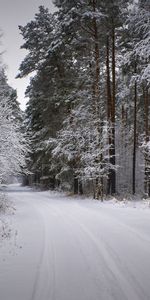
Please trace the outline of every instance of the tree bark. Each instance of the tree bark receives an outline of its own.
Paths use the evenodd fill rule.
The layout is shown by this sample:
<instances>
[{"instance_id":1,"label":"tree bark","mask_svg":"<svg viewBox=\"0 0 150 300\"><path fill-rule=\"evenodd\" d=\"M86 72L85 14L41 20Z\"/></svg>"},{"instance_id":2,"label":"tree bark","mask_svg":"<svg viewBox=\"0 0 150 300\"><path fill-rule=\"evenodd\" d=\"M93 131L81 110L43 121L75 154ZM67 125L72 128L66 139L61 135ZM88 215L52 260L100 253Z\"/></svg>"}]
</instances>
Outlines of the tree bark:
<instances>
[{"instance_id":1,"label":"tree bark","mask_svg":"<svg viewBox=\"0 0 150 300\"><path fill-rule=\"evenodd\" d=\"M74 194L78 194L78 177L77 179L74 175Z\"/></svg>"},{"instance_id":2,"label":"tree bark","mask_svg":"<svg viewBox=\"0 0 150 300\"><path fill-rule=\"evenodd\" d=\"M94 83L94 96L96 120L97 124L97 129L99 135L99 117L99 104L100 90L99 86L100 76L100 62L99 49L98 32L96 18L93 18L93 23L94 41L94 52L95 66ZM93 10L95 13L96 9L96 0L93 0Z\"/></svg>"},{"instance_id":3,"label":"tree bark","mask_svg":"<svg viewBox=\"0 0 150 300\"><path fill-rule=\"evenodd\" d=\"M143 88L144 105L145 109L145 141L146 143L149 142L149 97L148 88L147 86L144 90ZM149 159L149 154L147 153L145 153L145 193L147 193L149 197L150 195L150 171L149 162L150 164Z\"/></svg>"},{"instance_id":4,"label":"tree bark","mask_svg":"<svg viewBox=\"0 0 150 300\"><path fill-rule=\"evenodd\" d=\"M106 45L106 68L107 86L106 88L107 92L107 114L108 126L111 127L111 116L112 106L111 108L112 103L111 88L110 71L110 51L109 36L107 36ZM108 171L107 189L107 194L110 194L111 192L111 170ZM111 142L112 144L111 135L111 131L110 129L108 138L109 146L109 157L111 157Z\"/></svg>"},{"instance_id":5,"label":"tree bark","mask_svg":"<svg viewBox=\"0 0 150 300\"><path fill-rule=\"evenodd\" d=\"M135 80L134 87L134 128L133 145L133 166L132 183L132 191L134 195L136 191L135 185L136 181L136 155L137 139L137 83ZM135 75L136 73L136 63L135 65Z\"/></svg>"},{"instance_id":6,"label":"tree bark","mask_svg":"<svg viewBox=\"0 0 150 300\"><path fill-rule=\"evenodd\" d=\"M111 87L110 72L110 51L109 36L107 36L106 47L106 65L107 81L107 116L108 122L110 122L111 116L112 107L111 106L112 102L111 91Z\"/></svg>"},{"instance_id":7,"label":"tree bark","mask_svg":"<svg viewBox=\"0 0 150 300\"><path fill-rule=\"evenodd\" d=\"M115 123L116 105L116 64L115 45L115 28L113 23L112 26L112 88L111 107L111 124L112 128L111 137L111 153L110 160L111 164L115 167L116 163L116 159L115 142ZM111 194L115 194L116 192L116 171L112 169L111 170L110 178L111 188Z\"/></svg>"},{"instance_id":8,"label":"tree bark","mask_svg":"<svg viewBox=\"0 0 150 300\"><path fill-rule=\"evenodd\" d=\"M82 181L80 179L78 183L79 193L81 195L83 195L83 188Z\"/></svg>"},{"instance_id":9,"label":"tree bark","mask_svg":"<svg viewBox=\"0 0 150 300\"><path fill-rule=\"evenodd\" d=\"M99 147L100 148L101 147L100 138L101 129L100 122L100 85L99 87L100 81L100 63L99 46L98 31L96 18L94 16L93 21L93 25L94 45L94 53L95 67L94 82L93 86L94 102L94 107L96 124L97 136L97 144ZM102 178L98 177L96 179L96 188L95 195L96 199L99 199L100 194L101 195L103 188L103 182ZM92 1L93 7L93 12L96 12L96 0L94 0ZM99 158L99 159L101 162L103 158L102 153Z\"/></svg>"}]
</instances>

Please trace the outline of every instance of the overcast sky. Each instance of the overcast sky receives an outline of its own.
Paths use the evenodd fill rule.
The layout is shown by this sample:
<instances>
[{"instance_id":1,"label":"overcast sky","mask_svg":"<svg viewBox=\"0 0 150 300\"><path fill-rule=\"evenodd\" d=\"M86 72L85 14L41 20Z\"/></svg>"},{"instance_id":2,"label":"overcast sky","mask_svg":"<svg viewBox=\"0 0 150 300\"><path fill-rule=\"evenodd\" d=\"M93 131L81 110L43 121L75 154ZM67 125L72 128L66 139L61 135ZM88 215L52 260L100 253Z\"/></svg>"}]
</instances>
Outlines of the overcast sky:
<instances>
[{"instance_id":1,"label":"overcast sky","mask_svg":"<svg viewBox=\"0 0 150 300\"><path fill-rule=\"evenodd\" d=\"M18 25L26 25L28 21L32 20L36 12L38 12L38 7L41 5L47 6L52 13L54 10L54 6L51 0L1 0L0 11L0 27L3 33L1 49L6 51L3 55L3 61L7 66L7 72L9 83L12 86L17 89L18 99L21 103L21 108L24 109L26 101L24 98L24 93L29 80L28 78L22 79L15 79L16 75L17 75L19 66L26 54L25 50L20 49L20 47L23 43L23 40L20 34L18 29Z\"/></svg>"}]
</instances>

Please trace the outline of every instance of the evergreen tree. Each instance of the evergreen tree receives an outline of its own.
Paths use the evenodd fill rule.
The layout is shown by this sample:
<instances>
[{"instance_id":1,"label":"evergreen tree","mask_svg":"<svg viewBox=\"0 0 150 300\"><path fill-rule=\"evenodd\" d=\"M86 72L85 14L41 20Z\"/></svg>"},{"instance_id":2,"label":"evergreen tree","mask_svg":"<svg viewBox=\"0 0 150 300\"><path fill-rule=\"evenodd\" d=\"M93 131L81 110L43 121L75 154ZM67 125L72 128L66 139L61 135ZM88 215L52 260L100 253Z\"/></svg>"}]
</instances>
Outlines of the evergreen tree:
<instances>
[{"instance_id":1,"label":"evergreen tree","mask_svg":"<svg viewBox=\"0 0 150 300\"><path fill-rule=\"evenodd\" d=\"M71 187L75 193L87 191L87 185L93 188L95 198L103 197L103 193L113 194L117 191L130 191L131 180L130 175L132 165L132 191L136 193L136 172L142 174L140 167L143 158L139 146L149 141L149 50L148 46L149 36L149 6L147 1L135 3L131 1L114 0L110 1L98 0L66 1L54 0L57 10L52 16L45 7L40 7L35 19L20 29L26 43L21 47L29 51L20 67L20 77L36 71L27 90L27 95L29 99L26 112L27 131L31 138L30 169L35 175L37 181L42 182L46 176L48 181L51 185L60 184L64 187ZM145 182L147 182L148 174L148 161L145 165ZM116 175L117 164L120 167Z\"/></svg>"},{"instance_id":2,"label":"evergreen tree","mask_svg":"<svg viewBox=\"0 0 150 300\"><path fill-rule=\"evenodd\" d=\"M16 99L16 91L14 90L8 85L6 76L3 67L0 70L0 112L1 110L0 117L0 182L6 181L10 177L8 176L22 174L25 170L26 164L25 157L27 150L25 139L21 130L21 113L19 109L18 103Z\"/></svg>"}]
</instances>

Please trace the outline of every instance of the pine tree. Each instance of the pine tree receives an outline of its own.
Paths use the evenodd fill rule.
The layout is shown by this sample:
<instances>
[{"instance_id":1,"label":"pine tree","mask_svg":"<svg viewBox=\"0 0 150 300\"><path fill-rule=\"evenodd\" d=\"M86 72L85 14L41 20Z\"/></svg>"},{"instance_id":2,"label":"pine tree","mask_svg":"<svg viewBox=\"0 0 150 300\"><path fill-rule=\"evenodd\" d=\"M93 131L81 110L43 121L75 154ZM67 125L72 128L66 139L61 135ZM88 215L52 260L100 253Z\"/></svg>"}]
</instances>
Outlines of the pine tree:
<instances>
[{"instance_id":1,"label":"pine tree","mask_svg":"<svg viewBox=\"0 0 150 300\"><path fill-rule=\"evenodd\" d=\"M93 187L95 198L103 197L103 193L113 194L117 191L131 191L131 183L130 173L132 165L133 194L136 190L137 174L142 163L142 158L139 146L148 135L149 117L147 113L149 90L149 70L148 49L149 32L148 13L145 9L146 2L141 1L137 4L128 5L130 1L115 0L111 1L98 0L62 1L54 0L58 10L52 16L45 7L40 7L39 12L35 15L35 19L20 29L25 42L22 47L28 50L28 54L20 66L20 77L36 71L27 90L29 100L26 112L28 133L30 134L32 150L30 168L36 175L39 182L46 176L55 184L59 183L64 187L71 187L75 193L87 190L87 186ZM147 169L148 162L145 166L145 173L148 174ZM116 164L120 166L116 175ZM145 53L144 58L141 52Z\"/></svg>"}]
</instances>

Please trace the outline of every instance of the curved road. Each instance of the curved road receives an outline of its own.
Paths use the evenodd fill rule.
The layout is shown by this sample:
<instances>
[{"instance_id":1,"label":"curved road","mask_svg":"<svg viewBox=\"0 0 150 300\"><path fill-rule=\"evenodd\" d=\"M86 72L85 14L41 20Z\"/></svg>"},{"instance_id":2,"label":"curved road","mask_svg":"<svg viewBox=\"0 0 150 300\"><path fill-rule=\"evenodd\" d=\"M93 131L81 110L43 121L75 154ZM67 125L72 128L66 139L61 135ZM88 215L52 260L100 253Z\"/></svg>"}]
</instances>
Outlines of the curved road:
<instances>
[{"instance_id":1,"label":"curved road","mask_svg":"<svg viewBox=\"0 0 150 300\"><path fill-rule=\"evenodd\" d=\"M14 214L6 217L10 224L12 235L9 240L3 241L0 245L0 299L3 300L150 300L150 209L133 208L87 200L72 199L60 194L49 192L36 192L29 189L16 186L9 186L7 189L9 198L13 203L15 210Z\"/></svg>"}]
</instances>

